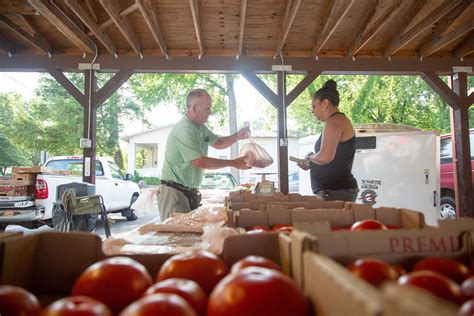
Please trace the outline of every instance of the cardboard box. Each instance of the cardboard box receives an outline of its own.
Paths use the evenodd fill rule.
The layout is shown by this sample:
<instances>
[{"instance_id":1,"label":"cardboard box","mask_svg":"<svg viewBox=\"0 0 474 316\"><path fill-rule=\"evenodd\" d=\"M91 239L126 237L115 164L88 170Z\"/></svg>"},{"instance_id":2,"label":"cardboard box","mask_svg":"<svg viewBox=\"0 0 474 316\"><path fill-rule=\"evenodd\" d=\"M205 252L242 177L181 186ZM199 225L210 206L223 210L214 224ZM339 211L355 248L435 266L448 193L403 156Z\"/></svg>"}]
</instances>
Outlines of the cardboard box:
<instances>
[{"instance_id":1,"label":"cardboard box","mask_svg":"<svg viewBox=\"0 0 474 316\"><path fill-rule=\"evenodd\" d=\"M33 292L42 302L43 306L61 297L68 296L75 281L82 272L93 263L109 257L102 252L102 242L97 235L79 232L68 233L52 232L46 232L19 238L2 240L0 235L0 259L3 255L0 278L0 283L21 286ZM229 267L238 260L248 255L262 255L279 263L289 272L289 266L284 260L290 253L289 249L279 249L284 246L289 247L290 243L288 239L284 242L280 242L278 233L270 233L268 234L242 235L227 238L224 243L224 250L221 256ZM155 278L161 266L173 254L143 254L141 255L123 255L134 259L142 263L147 269L152 277Z\"/></svg>"},{"instance_id":2,"label":"cardboard box","mask_svg":"<svg viewBox=\"0 0 474 316\"><path fill-rule=\"evenodd\" d=\"M22 173L28 174L28 173L32 174L45 173L52 173L52 168L43 166L34 166L32 167L14 167L12 168L12 172L13 174L17 173L21 174Z\"/></svg>"},{"instance_id":3,"label":"cardboard box","mask_svg":"<svg viewBox=\"0 0 474 316\"><path fill-rule=\"evenodd\" d=\"M292 232L291 257L292 276L300 287L311 297L318 315L341 315L346 311L344 306L337 306L335 311L333 303L342 301L353 310L352 314L371 315L424 315L414 311L428 310L434 306L446 303L437 299L431 304L415 309L408 303L396 308L391 305L398 305L393 300L395 296L391 293L388 298L380 291L363 280L352 275L345 267L359 258L368 257L380 259L392 264L400 265L408 271L422 258L435 256L455 259L468 264L474 255L473 243L474 239L474 218L440 222L440 229L427 228L418 230L406 229L379 231L345 232L315 235L299 231ZM404 289L398 289L397 296L403 297L407 295ZM316 291L315 283L324 285L324 291ZM453 309L448 308L439 315L456 315L449 313ZM421 292L421 297L430 295ZM398 298L398 304L404 300ZM426 300L420 299L419 304ZM393 301L388 304L386 300Z\"/></svg>"}]
</instances>

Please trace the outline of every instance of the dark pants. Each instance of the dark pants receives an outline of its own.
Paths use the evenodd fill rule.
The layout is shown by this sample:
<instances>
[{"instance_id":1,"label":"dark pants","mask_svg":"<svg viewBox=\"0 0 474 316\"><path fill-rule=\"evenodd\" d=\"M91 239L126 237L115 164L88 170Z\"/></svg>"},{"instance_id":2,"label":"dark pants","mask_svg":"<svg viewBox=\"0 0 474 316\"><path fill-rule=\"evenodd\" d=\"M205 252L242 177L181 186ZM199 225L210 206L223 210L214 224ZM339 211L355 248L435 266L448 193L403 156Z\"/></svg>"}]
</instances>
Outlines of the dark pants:
<instances>
[{"instance_id":1,"label":"dark pants","mask_svg":"<svg viewBox=\"0 0 474 316\"><path fill-rule=\"evenodd\" d=\"M345 189L341 190L321 190L315 193L315 195L327 201L336 201L334 200L346 201L355 202L357 198L359 190L360 189Z\"/></svg>"}]
</instances>

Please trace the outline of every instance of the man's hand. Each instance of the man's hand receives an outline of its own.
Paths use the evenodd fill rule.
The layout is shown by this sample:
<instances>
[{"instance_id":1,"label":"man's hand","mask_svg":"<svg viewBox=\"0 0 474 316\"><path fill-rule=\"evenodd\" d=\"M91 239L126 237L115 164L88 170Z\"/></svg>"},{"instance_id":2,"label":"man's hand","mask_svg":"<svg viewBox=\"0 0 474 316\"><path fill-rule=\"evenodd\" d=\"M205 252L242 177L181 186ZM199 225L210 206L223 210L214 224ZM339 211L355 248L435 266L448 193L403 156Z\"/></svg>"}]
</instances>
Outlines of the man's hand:
<instances>
[{"instance_id":1,"label":"man's hand","mask_svg":"<svg viewBox=\"0 0 474 316\"><path fill-rule=\"evenodd\" d=\"M250 128L251 127L247 126L242 128L236 134L238 139L240 140L249 138L250 134Z\"/></svg>"},{"instance_id":2,"label":"man's hand","mask_svg":"<svg viewBox=\"0 0 474 316\"><path fill-rule=\"evenodd\" d=\"M249 156L246 155L239 157L232 160L232 167L234 167L240 169L247 170L245 169L250 169L251 167L247 165L246 161L248 157Z\"/></svg>"}]
</instances>

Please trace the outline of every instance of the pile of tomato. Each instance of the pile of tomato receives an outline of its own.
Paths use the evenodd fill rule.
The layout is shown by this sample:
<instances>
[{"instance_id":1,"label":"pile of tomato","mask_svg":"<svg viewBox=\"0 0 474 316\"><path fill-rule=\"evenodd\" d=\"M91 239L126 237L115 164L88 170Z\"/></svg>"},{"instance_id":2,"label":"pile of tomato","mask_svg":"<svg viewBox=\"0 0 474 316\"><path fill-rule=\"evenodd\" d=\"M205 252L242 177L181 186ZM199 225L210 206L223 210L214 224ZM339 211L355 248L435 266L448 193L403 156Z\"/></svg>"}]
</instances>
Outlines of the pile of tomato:
<instances>
[{"instance_id":1,"label":"pile of tomato","mask_svg":"<svg viewBox=\"0 0 474 316\"><path fill-rule=\"evenodd\" d=\"M393 265L381 260L373 258L362 258L357 260L347 267L352 273L362 278L378 288L384 281L394 281L403 286L414 286L430 292L438 297L452 302L460 306L459 315L474 315L474 261L471 263L470 270L465 264L453 259L437 257L431 257L420 260L416 263L408 274L404 268L398 265Z\"/></svg>"},{"instance_id":2,"label":"pile of tomato","mask_svg":"<svg viewBox=\"0 0 474 316\"><path fill-rule=\"evenodd\" d=\"M149 316L153 315L182 316L232 316L243 315L276 316L280 315L307 316L311 313L310 303L292 280L283 273L280 266L271 260L257 256L249 256L237 262L230 268L216 255L203 251L194 251L173 256L163 264L154 280L142 264L128 257L113 257L93 264L82 273L72 287L71 296L56 301L43 309L34 295L20 287L4 285L0 286L0 315L51 316L109 316L113 315L128 316Z\"/></svg>"}]
</instances>

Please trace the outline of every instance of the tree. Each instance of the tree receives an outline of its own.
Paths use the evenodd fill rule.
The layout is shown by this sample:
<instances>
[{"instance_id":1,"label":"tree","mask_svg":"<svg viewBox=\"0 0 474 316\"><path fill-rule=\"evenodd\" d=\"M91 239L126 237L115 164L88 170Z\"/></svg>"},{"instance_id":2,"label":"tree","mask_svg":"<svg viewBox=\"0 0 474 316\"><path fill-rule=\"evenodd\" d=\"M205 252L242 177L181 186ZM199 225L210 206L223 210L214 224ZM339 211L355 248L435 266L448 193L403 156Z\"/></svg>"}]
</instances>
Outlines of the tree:
<instances>
[{"instance_id":1,"label":"tree","mask_svg":"<svg viewBox=\"0 0 474 316\"><path fill-rule=\"evenodd\" d=\"M0 152L0 174L5 175L6 168L13 166L23 166L28 165L28 160L23 155L18 148L11 144L8 138L4 135L0 133L0 148L2 149Z\"/></svg>"}]
</instances>

